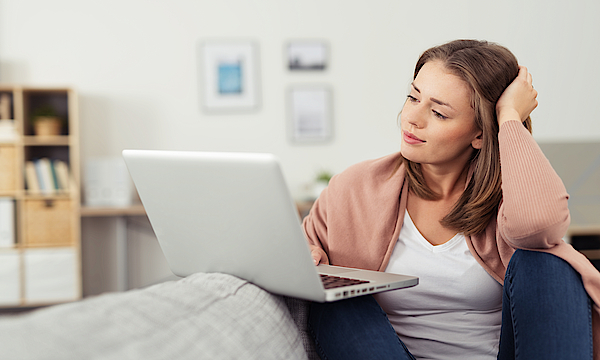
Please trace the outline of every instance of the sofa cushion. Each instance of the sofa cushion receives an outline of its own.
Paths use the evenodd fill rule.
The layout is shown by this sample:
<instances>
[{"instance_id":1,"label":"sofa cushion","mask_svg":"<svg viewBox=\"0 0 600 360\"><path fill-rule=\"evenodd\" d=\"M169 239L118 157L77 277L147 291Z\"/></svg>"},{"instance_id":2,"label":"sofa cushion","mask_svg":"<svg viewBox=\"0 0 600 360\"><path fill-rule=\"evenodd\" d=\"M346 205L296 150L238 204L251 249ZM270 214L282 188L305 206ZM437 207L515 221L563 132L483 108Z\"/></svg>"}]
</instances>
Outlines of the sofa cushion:
<instances>
[{"instance_id":1,"label":"sofa cushion","mask_svg":"<svg viewBox=\"0 0 600 360\"><path fill-rule=\"evenodd\" d=\"M283 298L300 333L301 339L309 360L321 360L321 359L316 350L315 344L313 339L309 333L308 326L308 321L310 302L305 300L288 297L283 297Z\"/></svg>"},{"instance_id":2,"label":"sofa cushion","mask_svg":"<svg viewBox=\"0 0 600 360\"><path fill-rule=\"evenodd\" d=\"M271 294L245 281L228 275L199 273L180 280L163 283L143 289L119 293L111 293L85 299L81 301L44 308L26 314L0 317L0 346L2 358L17 359L240 359L307 359L298 330L282 298Z\"/></svg>"}]
</instances>

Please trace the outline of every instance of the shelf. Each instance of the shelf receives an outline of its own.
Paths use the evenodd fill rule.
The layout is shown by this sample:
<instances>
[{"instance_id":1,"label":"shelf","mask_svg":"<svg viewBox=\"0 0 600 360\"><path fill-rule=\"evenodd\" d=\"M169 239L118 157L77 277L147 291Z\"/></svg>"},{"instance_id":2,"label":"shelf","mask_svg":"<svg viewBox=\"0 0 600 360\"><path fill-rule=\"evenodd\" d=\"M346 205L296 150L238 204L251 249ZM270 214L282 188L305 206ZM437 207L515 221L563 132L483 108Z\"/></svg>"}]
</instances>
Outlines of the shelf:
<instances>
[{"instance_id":1,"label":"shelf","mask_svg":"<svg viewBox=\"0 0 600 360\"><path fill-rule=\"evenodd\" d=\"M569 237L573 236L590 235L596 235L600 234L600 225L588 225L584 226L578 225L573 225L571 226L570 226L567 232L567 236Z\"/></svg>"},{"instance_id":2,"label":"shelf","mask_svg":"<svg viewBox=\"0 0 600 360\"><path fill-rule=\"evenodd\" d=\"M84 206L80 208L80 213L82 217L99 217L122 216L145 216L146 214L144 207L140 204L127 207L88 207Z\"/></svg>"},{"instance_id":3,"label":"shelf","mask_svg":"<svg viewBox=\"0 0 600 360\"><path fill-rule=\"evenodd\" d=\"M61 136L23 136L23 142L25 146L66 146L70 145L70 136Z\"/></svg>"},{"instance_id":4,"label":"shelf","mask_svg":"<svg viewBox=\"0 0 600 360\"><path fill-rule=\"evenodd\" d=\"M25 192L24 199L29 200L50 200L48 201L55 200L67 200L71 199L71 194L69 193L55 194L50 195L38 194L33 194Z\"/></svg>"},{"instance_id":5,"label":"shelf","mask_svg":"<svg viewBox=\"0 0 600 360\"><path fill-rule=\"evenodd\" d=\"M9 197L14 198L18 197L18 192L16 191L4 191L0 192L0 197Z\"/></svg>"}]
</instances>

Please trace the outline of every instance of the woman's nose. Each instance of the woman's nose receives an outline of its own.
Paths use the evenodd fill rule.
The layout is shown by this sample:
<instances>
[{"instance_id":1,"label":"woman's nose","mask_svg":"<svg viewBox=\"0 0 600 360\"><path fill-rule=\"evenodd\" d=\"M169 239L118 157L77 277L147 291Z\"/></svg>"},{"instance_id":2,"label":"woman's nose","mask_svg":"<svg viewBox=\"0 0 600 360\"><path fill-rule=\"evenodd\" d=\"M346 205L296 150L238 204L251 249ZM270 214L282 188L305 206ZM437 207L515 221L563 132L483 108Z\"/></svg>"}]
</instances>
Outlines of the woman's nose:
<instances>
[{"instance_id":1,"label":"woman's nose","mask_svg":"<svg viewBox=\"0 0 600 360\"><path fill-rule=\"evenodd\" d=\"M403 109L401 115L401 120L417 128L424 128L426 120L424 116L419 105L411 104L406 104Z\"/></svg>"}]
</instances>

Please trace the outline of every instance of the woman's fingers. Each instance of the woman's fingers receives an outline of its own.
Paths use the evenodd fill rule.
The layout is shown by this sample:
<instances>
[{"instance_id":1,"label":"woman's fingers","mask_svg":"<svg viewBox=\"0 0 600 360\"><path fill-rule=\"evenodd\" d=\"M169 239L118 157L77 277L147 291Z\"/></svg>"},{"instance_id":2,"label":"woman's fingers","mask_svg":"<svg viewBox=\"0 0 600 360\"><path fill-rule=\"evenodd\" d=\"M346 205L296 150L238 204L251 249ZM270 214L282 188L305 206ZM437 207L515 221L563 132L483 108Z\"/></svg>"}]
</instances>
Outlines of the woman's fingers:
<instances>
[{"instance_id":1,"label":"woman's fingers","mask_svg":"<svg viewBox=\"0 0 600 360\"><path fill-rule=\"evenodd\" d=\"M321 253L319 251L315 250L311 250L311 255L315 264L315 265L319 265L319 264L321 260Z\"/></svg>"},{"instance_id":2,"label":"woman's fingers","mask_svg":"<svg viewBox=\"0 0 600 360\"><path fill-rule=\"evenodd\" d=\"M538 94L532 84L532 76L526 67L520 65L518 76L506 89L498 101L496 108L498 119L500 125L504 122L510 120L519 120L524 121L529 115L538 105L536 98Z\"/></svg>"}]
</instances>

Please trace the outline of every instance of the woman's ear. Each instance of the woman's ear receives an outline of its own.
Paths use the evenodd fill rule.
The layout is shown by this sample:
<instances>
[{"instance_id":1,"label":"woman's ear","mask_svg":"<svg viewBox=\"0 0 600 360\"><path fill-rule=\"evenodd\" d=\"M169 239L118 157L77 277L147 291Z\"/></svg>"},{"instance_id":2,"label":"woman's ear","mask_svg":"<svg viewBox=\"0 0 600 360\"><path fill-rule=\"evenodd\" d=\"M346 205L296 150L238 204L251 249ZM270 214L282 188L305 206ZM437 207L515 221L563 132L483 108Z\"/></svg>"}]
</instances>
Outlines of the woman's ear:
<instances>
[{"instance_id":1,"label":"woman's ear","mask_svg":"<svg viewBox=\"0 0 600 360\"><path fill-rule=\"evenodd\" d=\"M476 137L472 142L471 144L474 149L481 149L483 140L482 139L482 132L480 131Z\"/></svg>"}]
</instances>

